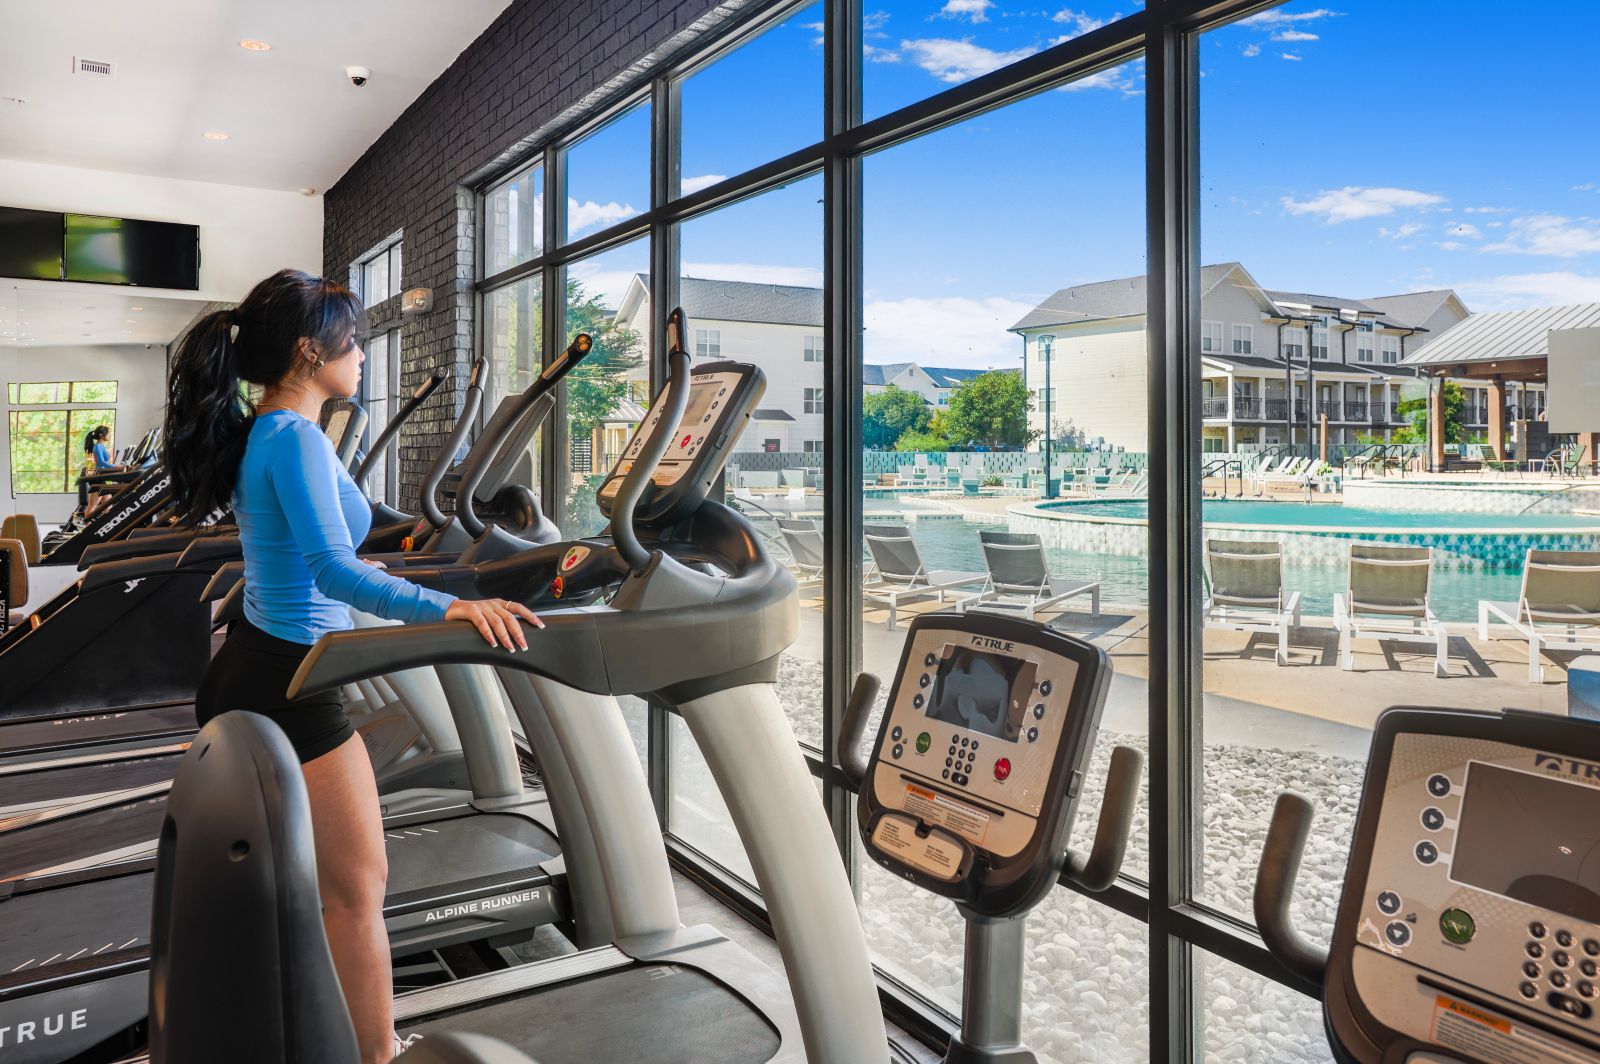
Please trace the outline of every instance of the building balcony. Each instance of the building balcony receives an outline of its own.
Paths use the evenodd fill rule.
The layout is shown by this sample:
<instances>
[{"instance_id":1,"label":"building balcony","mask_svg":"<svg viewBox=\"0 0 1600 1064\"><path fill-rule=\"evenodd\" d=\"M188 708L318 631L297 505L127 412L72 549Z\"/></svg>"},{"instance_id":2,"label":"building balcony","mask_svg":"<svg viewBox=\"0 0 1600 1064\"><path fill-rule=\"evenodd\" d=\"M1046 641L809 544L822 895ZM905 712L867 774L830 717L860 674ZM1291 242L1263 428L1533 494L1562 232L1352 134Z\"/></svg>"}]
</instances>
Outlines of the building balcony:
<instances>
[{"instance_id":1,"label":"building balcony","mask_svg":"<svg viewBox=\"0 0 1600 1064\"><path fill-rule=\"evenodd\" d=\"M1352 422L1366 422L1368 418L1368 403L1364 401L1346 401L1343 405L1343 416L1341 420Z\"/></svg>"},{"instance_id":2,"label":"building balcony","mask_svg":"<svg viewBox=\"0 0 1600 1064\"><path fill-rule=\"evenodd\" d=\"M1342 412L1341 408L1342 404L1335 401L1317 401L1316 406L1316 418L1326 417L1330 421L1340 421Z\"/></svg>"},{"instance_id":3,"label":"building balcony","mask_svg":"<svg viewBox=\"0 0 1600 1064\"><path fill-rule=\"evenodd\" d=\"M1266 421L1280 422L1288 419L1288 410L1289 400L1281 398L1276 399L1268 398L1263 401L1263 416Z\"/></svg>"},{"instance_id":4,"label":"building balcony","mask_svg":"<svg viewBox=\"0 0 1600 1064\"><path fill-rule=\"evenodd\" d=\"M1258 421L1262 419L1262 401L1259 397L1251 396L1235 396L1233 401L1234 405L1234 420Z\"/></svg>"},{"instance_id":5,"label":"building balcony","mask_svg":"<svg viewBox=\"0 0 1600 1064\"><path fill-rule=\"evenodd\" d=\"M1202 398L1202 416L1207 419L1224 419L1228 417L1228 400L1224 397Z\"/></svg>"}]
</instances>

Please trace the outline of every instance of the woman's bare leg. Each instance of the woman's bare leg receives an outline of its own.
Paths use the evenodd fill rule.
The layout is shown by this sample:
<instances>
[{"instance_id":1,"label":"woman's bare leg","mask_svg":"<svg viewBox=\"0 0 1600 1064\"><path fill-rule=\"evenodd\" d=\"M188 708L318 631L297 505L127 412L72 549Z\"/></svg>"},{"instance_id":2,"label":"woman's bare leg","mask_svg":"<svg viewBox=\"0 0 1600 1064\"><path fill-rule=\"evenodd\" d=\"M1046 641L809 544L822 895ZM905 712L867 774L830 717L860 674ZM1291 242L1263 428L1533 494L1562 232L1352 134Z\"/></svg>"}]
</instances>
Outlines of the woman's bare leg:
<instances>
[{"instance_id":1,"label":"woman's bare leg","mask_svg":"<svg viewBox=\"0 0 1600 1064\"><path fill-rule=\"evenodd\" d=\"M387 862L377 788L369 757L359 736L353 736L336 749L303 765L312 813L319 886L327 934L334 963L351 1015L364 1064L388 1064L393 1052L392 968L382 909L387 877Z\"/></svg>"}]
</instances>

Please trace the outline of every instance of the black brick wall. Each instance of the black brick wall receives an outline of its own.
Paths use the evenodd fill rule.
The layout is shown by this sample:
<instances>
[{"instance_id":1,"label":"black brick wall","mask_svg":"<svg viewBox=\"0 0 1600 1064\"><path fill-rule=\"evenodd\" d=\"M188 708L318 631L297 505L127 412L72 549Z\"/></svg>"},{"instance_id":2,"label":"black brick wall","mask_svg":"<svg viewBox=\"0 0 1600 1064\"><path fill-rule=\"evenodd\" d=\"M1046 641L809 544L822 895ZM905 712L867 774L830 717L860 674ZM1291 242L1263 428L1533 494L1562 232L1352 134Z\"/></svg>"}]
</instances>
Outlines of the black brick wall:
<instances>
[{"instance_id":1,"label":"black brick wall","mask_svg":"<svg viewBox=\"0 0 1600 1064\"><path fill-rule=\"evenodd\" d=\"M398 230L404 230L403 286L431 287L436 309L404 325L402 387L409 392L435 367L450 363L456 371L452 385L441 389L401 432L400 448L401 507L415 513L421 476L457 414L473 341L474 199L470 187L514 160L611 94L621 84L639 81L651 65L687 47L697 35L747 4L698 0L517 0L422 94L325 195L324 273L342 281L353 262Z\"/></svg>"}]
</instances>

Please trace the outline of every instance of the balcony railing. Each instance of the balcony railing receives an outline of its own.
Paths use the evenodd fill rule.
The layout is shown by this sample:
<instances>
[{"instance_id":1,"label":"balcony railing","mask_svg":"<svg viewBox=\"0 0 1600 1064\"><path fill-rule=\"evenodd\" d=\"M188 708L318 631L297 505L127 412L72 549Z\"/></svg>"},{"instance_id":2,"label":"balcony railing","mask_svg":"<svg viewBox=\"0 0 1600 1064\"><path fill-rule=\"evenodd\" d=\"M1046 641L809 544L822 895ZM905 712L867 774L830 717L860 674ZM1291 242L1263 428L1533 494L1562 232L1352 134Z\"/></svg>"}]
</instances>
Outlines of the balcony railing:
<instances>
[{"instance_id":1,"label":"balcony railing","mask_svg":"<svg viewBox=\"0 0 1600 1064\"><path fill-rule=\"evenodd\" d=\"M1343 416L1342 420L1354 422L1365 422L1368 417L1368 404L1364 401L1346 401L1343 405Z\"/></svg>"},{"instance_id":2,"label":"balcony railing","mask_svg":"<svg viewBox=\"0 0 1600 1064\"><path fill-rule=\"evenodd\" d=\"M1316 410L1318 418L1325 416L1331 421L1341 420L1341 403L1334 401L1317 401Z\"/></svg>"},{"instance_id":3,"label":"balcony railing","mask_svg":"<svg viewBox=\"0 0 1600 1064\"><path fill-rule=\"evenodd\" d=\"M1469 425L1479 426L1488 424L1488 408L1481 406L1469 406L1464 408L1464 422Z\"/></svg>"},{"instance_id":4,"label":"balcony railing","mask_svg":"<svg viewBox=\"0 0 1600 1064\"><path fill-rule=\"evenodd\" d=\"M1260 420L1262 415L1261 398L1253 396L1235 396L1233 401L1234 405L1234 414L1235 420Z\"/></svg>"},{"instance_id":5,"label":"balcony railing","mask_svg":"<svg viewBox=\"0 0 1600 1064\"><path fill-rule=\"evenodd\" d=\"M1224 397L1202 398L1202 413L1204 418L1224 418L1228 416L1228 400Z\"/></svg>"},{"instance_id":6,"label":"balcony railing","mask_svg":"<svg viewBox=\"0 0 1600 1064\"><path fill-rule=\"evenodd\" d=\"M1268 398L1263 400L1264 408L1264 420L1280 422L1287 418L1288 399L1279 399Z\"/></svg>"}]
</instances>

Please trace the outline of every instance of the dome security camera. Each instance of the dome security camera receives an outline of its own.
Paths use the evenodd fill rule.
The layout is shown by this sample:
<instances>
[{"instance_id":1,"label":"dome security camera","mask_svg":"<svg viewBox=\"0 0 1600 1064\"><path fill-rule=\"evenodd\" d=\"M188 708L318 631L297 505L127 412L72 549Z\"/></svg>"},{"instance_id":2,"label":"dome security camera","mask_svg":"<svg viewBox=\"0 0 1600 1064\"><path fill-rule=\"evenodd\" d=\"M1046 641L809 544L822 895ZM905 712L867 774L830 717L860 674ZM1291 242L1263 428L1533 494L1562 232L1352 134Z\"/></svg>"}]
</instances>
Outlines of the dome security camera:
<instances>
[{"instance_id":1,"label":"dome security camera","mask_svg":"<svg viewBox=\"0 0 1600 1064\"><path fill-rule=\"evenodd\" d=\"M346 73L353 86L360 87L366 85L371 75L370 69L360 66L351 66L346 68Z\"/></svg>"}]
</instances>

